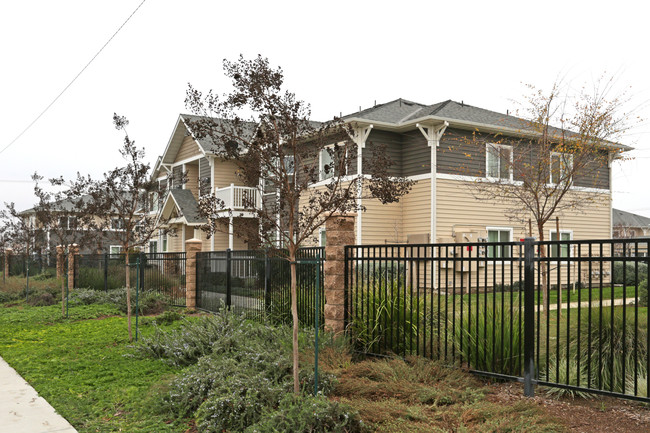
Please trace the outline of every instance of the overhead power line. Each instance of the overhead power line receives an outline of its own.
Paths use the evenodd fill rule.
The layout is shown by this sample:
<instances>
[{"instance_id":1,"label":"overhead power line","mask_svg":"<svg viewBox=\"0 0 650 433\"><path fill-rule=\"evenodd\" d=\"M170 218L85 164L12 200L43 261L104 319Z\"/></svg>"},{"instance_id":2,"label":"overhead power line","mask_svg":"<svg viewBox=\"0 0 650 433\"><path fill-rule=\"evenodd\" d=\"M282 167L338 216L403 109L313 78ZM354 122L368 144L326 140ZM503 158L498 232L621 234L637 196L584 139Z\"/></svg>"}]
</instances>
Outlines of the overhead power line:
<instances>
[{"instance_id":1,"label":"overhead power line","mask_svg":"<svg viewBox=\"0 0 650 433\"><path fill-rule=\"evenodd\" d=\"M80 71L50 103L45 108L31 123L29 123L25 129L0 151L0 155L17 141L44 115L71 86L90 65L121 30L146 1L147 0L143 0L115 32L90 60Z\"/></svg>"}]
</instances>

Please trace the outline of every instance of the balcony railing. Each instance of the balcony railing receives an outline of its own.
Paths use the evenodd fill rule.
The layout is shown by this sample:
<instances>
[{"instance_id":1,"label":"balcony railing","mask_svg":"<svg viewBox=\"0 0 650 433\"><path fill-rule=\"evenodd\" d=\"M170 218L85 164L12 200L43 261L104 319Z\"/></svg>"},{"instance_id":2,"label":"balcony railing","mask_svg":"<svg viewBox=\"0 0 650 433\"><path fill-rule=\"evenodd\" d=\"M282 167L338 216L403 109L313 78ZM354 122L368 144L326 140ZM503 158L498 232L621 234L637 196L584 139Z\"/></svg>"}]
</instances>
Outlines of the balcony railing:
<instances>
[{"instance_id":1,"label":"balcony railing","mask_svg":"<svg viewBox=\"0 0 650 433\"><path fill-rule=\"evenodd\" d=\"M236 186L232 184L229 187L219 188L215 190L215 194L216 198L221 199L224 203L224 210L253 211L261 208L261 197L257 188Z\"/></svg>"}]
</instances>

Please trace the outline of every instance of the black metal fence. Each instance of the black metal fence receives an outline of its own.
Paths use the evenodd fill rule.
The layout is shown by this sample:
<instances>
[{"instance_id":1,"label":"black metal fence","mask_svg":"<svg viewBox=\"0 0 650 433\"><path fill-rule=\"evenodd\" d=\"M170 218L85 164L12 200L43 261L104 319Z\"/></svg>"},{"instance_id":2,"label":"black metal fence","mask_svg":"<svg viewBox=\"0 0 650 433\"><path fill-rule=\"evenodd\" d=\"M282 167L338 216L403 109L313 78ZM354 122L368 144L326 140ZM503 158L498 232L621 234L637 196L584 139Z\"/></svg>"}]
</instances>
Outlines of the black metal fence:
<instances>
[{"instance_id":1,"label":"black metal fence","mask_svg":"<svg viewBox=\"0 0 650 433\"><path fill-rule=\"evenodd\" d=\"M197 307L204 310L216 311L223 305L237 311L246 312L254 316L270 315L278 321L290 322L290 266L284 251L250 250L233 251L228 250L219 252L203 252L197 254ZM297 255L297 300L300 323L313 326L316 310L320 313L321 324L324 310L323 282L323 269L324 247L301 248ZM316 304L316 289L320 290L318 308Z\"/></svg>"},{"instance_id":2,"label":"black metal fence","mask_svg":"<svg viewBox=\"0 0 650 433\"><path fill-rule=\"evenodd\" d=\"M134 253L129 256L129 265L134 265L139 259L140 265L139 269L133 266L127 270L125 254L109 254L77 255L75 261L75 271L74 288L89 288L97 290L110 290L125 287L128 271L130 287L135 287L139 271L140 287L144 290L149 290L164 294L170 299L171 306L185 306L186 278L186 253Z\"/></svg>"},{"instance_id":3,"label":"black metal fence","mask_svg":"<svg viewBox=\"0 0 650 433\"><path fill-rule=\"evenodd\" d=\"M57 261L56 254L40 253L35 254L10 254L6 256L9 262L9 272L7 276L13 276L26 277L28 272L30 276L42 275L44 274L52 277L56 277L56 263ZM4 259L1 263L4 265ZM4 272L4 268L3 266L2 272Z\"/></svg>"},{"instance_id":4,"label":"black metal fence","mask_svg":"<svg viewBox=\"0 0 650 433\"><path fill-rule=\"evenodd\" d=\"M648 258L628 254L647 248L648 239L636 240L525 242L406 245L346 246L346 323L359 351L379 355L415 355L461 363L476 373L525 381L530 393L534 383L577 391L588 391L647 401L650 369L647 302ZM628 255L614 256L613 251L627 251Z\"/></svg>"}]
</instances>

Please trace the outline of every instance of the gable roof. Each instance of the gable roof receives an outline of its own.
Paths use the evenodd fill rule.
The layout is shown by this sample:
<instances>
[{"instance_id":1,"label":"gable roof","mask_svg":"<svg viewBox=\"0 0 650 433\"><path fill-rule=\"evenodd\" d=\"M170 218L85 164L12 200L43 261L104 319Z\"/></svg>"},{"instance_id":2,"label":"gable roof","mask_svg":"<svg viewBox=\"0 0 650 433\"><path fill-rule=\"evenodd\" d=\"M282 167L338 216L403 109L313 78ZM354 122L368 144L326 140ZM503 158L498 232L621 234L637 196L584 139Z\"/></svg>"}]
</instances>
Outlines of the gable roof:
<instances>
[{"instance_id":1,"label":"gable roof","mask_svg":"<svg viewBox=\"0 0 650 433\"><path fill-rule=\"evenodd\" d=\"M446 121L455 126L475 129L479 128L487 132L500 132L518 135L530 134L536 132L529 121L513 116L489 110L450 100L428 105L406 100L401 98L342 117L344 121L351 122L357 121L376 124L380 127L397 130L414 129L417 123L428 120L432 120L441 123ZM631 147L615 143L608 143L608 145L625 150L631 150ZM550 130L555 133L561 133L560 129L551 126Z\"/></svg>"},{"instance_id":2,"label":"gable roof","mask_svg":"<svg viewBox=\"0 0 650 433\"><path fill-rule=\"evenodd\" d=\"M612 222L613 226L634 227L643 227L650 228L650 218L613 208L612 211Z\"/></svg>"},{"instance_id":3,"label":"gable roof","mask_svg":"<svg viewBox=\"0 0 650 433\"><path fill-rule=\"evenodd\" d=\"M165 211L169 209L172 202L178 210L181 218L186 225L194 225L205 224L207 221L199 216L198 203L190 190L184 189L171 189L168 194L163 205L161 214L170 213Z\"/></svg>"}]
</instances>

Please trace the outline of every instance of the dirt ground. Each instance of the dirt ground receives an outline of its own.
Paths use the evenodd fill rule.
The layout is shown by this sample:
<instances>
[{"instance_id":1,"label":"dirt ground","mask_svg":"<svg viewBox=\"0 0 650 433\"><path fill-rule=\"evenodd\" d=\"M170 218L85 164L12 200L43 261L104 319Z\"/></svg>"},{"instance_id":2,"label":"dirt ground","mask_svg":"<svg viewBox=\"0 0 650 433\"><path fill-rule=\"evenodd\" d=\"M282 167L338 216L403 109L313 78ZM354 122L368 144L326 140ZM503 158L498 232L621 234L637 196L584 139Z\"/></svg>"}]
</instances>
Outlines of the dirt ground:
<instances>
[{"instance_id":1,"label":"dirt ground","mask_svg":"<svg viewBox=\"0 0 650 433\"><path fill-rule=\"evenodd\" d=\"M565 397L558 399L546 395L543 388L538 388L534 400L548 415L553 417L571 432L589 433L594 432L633 433L650 433L650 405L631 401L608 397L594 397L590 399ZM515 383L493 384L497 388L496 392L487 398L505 404L511 404L516 401L524 399L529 400L523 396L523 388L521 384Z\"/></svg>"}]
</instances>

